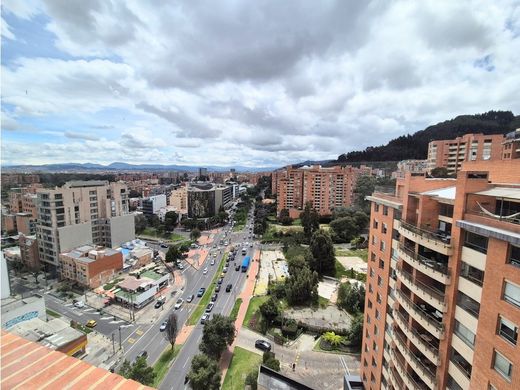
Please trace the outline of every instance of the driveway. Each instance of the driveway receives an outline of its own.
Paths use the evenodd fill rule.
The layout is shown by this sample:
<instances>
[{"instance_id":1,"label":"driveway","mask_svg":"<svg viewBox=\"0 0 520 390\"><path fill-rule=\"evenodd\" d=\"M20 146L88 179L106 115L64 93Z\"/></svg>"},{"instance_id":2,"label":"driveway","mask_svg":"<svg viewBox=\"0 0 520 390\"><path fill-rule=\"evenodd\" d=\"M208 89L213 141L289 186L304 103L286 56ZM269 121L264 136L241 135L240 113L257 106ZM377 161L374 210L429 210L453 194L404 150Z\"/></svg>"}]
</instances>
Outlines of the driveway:
<instances>
[{"instance_id":1,"label":"driveway","mask_svg":"<svg viewBox=\"0 0 520 390\"><path fill-rule=\"evenodd\" d=\"M360 365L359 356L342 354L336 354L313 351L312 349L316 342L313 336L303 334L291 346L281 346L271 342L273 347L272 351L276 354L276 358L280 360L282 373L315 389L322 389L326 390L339 389L343 389L343 378L347 370L353 375L358 374ZM255 340L260 339L265 339L265 336L261 335L246 328L242 328L239 333L237 338L236 345L260 355L263 353L254 347ZM293 363L297 364L293 373L292 369Z\"/></svg>"}]
</instances>

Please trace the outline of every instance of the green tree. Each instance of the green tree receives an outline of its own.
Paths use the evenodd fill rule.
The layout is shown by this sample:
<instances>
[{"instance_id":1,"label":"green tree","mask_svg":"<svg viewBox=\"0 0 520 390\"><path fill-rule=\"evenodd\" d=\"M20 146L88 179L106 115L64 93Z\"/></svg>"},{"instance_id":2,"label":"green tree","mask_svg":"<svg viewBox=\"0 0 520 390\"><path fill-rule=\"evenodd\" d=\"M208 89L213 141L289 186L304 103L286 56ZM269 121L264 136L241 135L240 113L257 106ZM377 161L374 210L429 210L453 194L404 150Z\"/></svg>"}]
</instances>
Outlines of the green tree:
<instances>
[{"instance_id":1,"label":"green tree","mask_svg":"<svg viewBox=\"0 0 520 390\"><path fill-rule=\"evenodd\" d=\"M356 283L352 284L348 282L340 284L338 289L337 306L347 311L352 314L355 314L364 311L365 295L365 287Z\"/></svg>"},{"instance_id":2,"label":"green tree","mask_svg":"<svg viewBox=\"0 0 520 390\"><path fill-rule=\"evenodd\" d=\"M330 226L336 239L336 242L348 242L358 233L358 229L353 218L349 216L345 216L347 217L342 217L331 221Z\"/></svg>"},{"instance_id":3,"label":"green tree","mask_svg":"<svg viewBox=\"0 0 520 390\"><path fill-rule=\"evenodd\" d=\"M174 230L175 226L177 225L178 215L175 211L170 211L165 214L165 218L164 222L165 230L169 232Z\"/></svg>"},{"instance_id":4,"label":"green tree","mask_svg":"<svg viewBox=\"0 0 520 390\"><path fill-rule=\"evenodd\" d=\"M123 363L119 372L123 377L134 380L144 385L151 386L154 382L156 374L154 371L153 367L148 366L147 362L145 357L140 357L131 365L126 359Z\"/></svg>"},{"instance_id":5,"label":"green tree","mask_svg":"<svg viewBox=\"0 0 520 390\"><path fill-rule=\"evenodd\" d=\"M322 335L323 339L331 345L335 347L339 346L343 340L343 337L339 335L336 335L334 332L330 331L332 332L327 332Z\"/></svg>"},{"instance_id":6,"label":"green tree","mask_svg":"<svg viewBox=\"0 0 520 390\"><path fill-rule=\"evenodd\" d=\"M292 257L288 260L288 273L293 276L299 272L305 267L309 267L309 263L308 259L310 255L310 251L306 251L306 255L299 255Z\"/></svg>"},{"instance_id":7,"label":"green tree","mask_svg":"<svg viewBox=\"0 0 520 390\"><path fill-rule=\"evenodd\" d=\"M433 169L432 170L430 174L433 178L446 178L450 176L447 168L445 167L437 167Z\"/></svg>"},{"instance_id":8,"label":"green tree","mask_svg":"<svg viewBox=\"0 0 520 390\"><path fill-rule=\"evenodd\" d=\"M317 271L319 275L335 273L335 258L333 242L329 234L322 230L320 230L315 232L312 236L309 249L312 255L312 262L310 265L311 270Z\"/></svg>"},{"instance_id":9,"label":"green tree","mask_svg":"<svg viewBox=\"0 0 520 390\"><path fill-rule=\"evenodd\" d=\"M220 371L217 360L211 358L204 354L198 354L192 359L191 368L187 376L192 390L219 390L221 378Z\"/></svg>"},{"instance_id":10,"label":"green tree","mask_svg":"<svg viewBox=\"0 0 520 390\"><path fill-rule=\"evenodd\" d=\"M355 196L354 203L358 208L368 213L370 212L370 202L364 199L365 197L370 195L374 192L376 184L376 177L369 175L363 175L357 178L355 187L353 192Z\"/></svg>"},{"instance_id":11,"label":"green tree","mask_svg":"<svg viewBox=\"0 0 520 390\"><path fill-rule=\"evenodd\" d=\"M190 238L195 241L196 241L200 238L201 234L201 232L198 228L194 228L190 233Z\"/></svg>"},{"instance_id":12,"label":"green tree","mask_svg":"<svg viewBox=\"0 0 520 390\"><path fill-rule=\"evenodd\" d=\"M315 209L312 207L312 203L308 202L305 204L304 211L300 215L301 222L304 229L304 234L307 239L310 239L312 235L315 231L319 229L319 216Z\"/></svg>"},{"instance_id":13,"label":"green tree","mask_svg":"<svg viewBox=\"0 0 520 390\"><path fill-rule=\"evenodd\" d=\"M204 353L213 358L218 360L225 349L226 349L227 345L231 345L235 336L235 328L234 321L229 317L223 316L219 314L215 314L212 319L208 321L204 324L202 340L198 348Z\"/></svg>"},{"instance_id":14,"label":"green tree","mask_svg":"<svg viewBox=\"0 0 520 390\"><path fill-rule=\"evenodd\" d=\"M360 346L362 342L363 332L363 314L357 314L352 320L351 325L348 332L348 338L350 342L354 345Z\"/></svg>"},{"instance_id":15,"label":"green tree","mask_svg":"<svg viewBox=\"0 0 520 390\"><path fill-rule=\"evenodd\" d=\"M176 339L178 332L178 325L177 314L175 313L171 313L168 318L166 328L164 332L163 333L166 340L170 343L172 350L174 349Z\"/></svg>"},{"instance_id":16,"label":"green tree","mask_svg":"<svg viewBox=\"0 0 520 390\"><path fill-rule=\"evenodd\" d=\"M174 262L179 259L180 259L182 254L178 247L175 245L171 245L168 250L165 257L167 262Z\"/></svg>"},{"instance_id":17,"label":"green tree","mask_svg":"<svg viewBox=\"0 0 520 390\"><path fill-rule=\"evenodd\" d=\"M152 214L152 215L148 217L148 222L149 226L153 226L152 227L157 229L161 224L161 222L158 216L154 214Z\"/></svg>"},{"instance_id":18,"label":"green tree","mask_svg":"<svg viewBox=\"0 0 520 390\"><path fill-rule=\"evenodd\" d=\"M303 267L301 271L287 278L285 285L286 295L287 300L290 305L307 304L316 302L318 297L317 296L318 274L316 272L312 272L309 267Z\"/></svg>"},{"instance_id":19,"label":"green tree","mask_svg":"<svg viewBox=\"0 0 520 390\"><path fill-rule=\"evenodd\" d=\"M275 371L279 372L280 370L280 362L279 360L275 358L275 354L274 353L269 351L265 351L263 354L263 365Z\"/></svg>"},{"instance_id":20,"label":"green tree","mask_svg":"<svg viewBox=\"0 0 520 390\"><path fill-rule=\"evenodd\" d=\"M137 214L139 215L135 215L134 220L135 228L135 232L136 234L140 234L145 230L148 225L148 222L145 216L141 214Z\"/></svg>"},{"instance_id":21,"label":"green tree","mask_svg":"<svg viewBox=\"0 0 520 390\"><path fill-rule=\"evenodd\" d=\"M268 300L261 305L260 305L259 309L263 317L271 324L274 319L280 314L280 309L278 304L276 300L272 295Z\"/></svg>"},{"instance_id":22,"label":"green tree","mask_svg":"<svg viewBox=\"0 0 520 390\"><path fill-rule=\"evenodd\" d=\"M287 209L282 209L279 214L278 221L284 225L291 225L293 221L294 220L290 217L289 210Z\"/></svg>"},{"instance_id":23,"label":"green tree","mask_svg":"<svg viewBox=\"0 0 520 390\"><path fill-rule=\"evenodd\" d=\"M245 385L249 385L251 389L252 390L257 390L258 384L258 370L253 370L246 376L245 381Z\"/></svg>"}]
</instances>

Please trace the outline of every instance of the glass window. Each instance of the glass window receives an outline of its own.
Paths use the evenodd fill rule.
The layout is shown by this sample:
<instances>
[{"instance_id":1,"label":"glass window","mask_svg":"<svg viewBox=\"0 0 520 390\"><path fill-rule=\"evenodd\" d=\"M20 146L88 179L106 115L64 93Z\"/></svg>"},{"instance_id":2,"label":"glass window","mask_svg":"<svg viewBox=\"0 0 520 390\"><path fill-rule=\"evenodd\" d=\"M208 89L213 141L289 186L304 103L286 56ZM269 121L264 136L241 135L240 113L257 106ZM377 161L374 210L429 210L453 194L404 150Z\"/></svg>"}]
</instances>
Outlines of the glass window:
<instances>
[{"instance_id":1,"label":"glass window","mask_svg":"<svg viewBox=\"0 0 520 390\"><path fill-rule=\"evenodd\" d=\"M380 269L384 269L384 261L380 259L379 262L379 267Z\"/></svg>"},{"instance_id":2,"label":"glass window","mask_svg":"<svg viewBox=\"0 0 520 390\"><path fill-rule=\"evenodd\" d=\"M505 339L510 342L516 345L517 341L518 333L518 328L515 324L501 316L499 316L498 325L498 334Z\"/></svg>"},{"instance_id":3,"label":"glass window","mask_svg":"<svg viewBox=\"0 0 520 390\"><path fill-rule=\"evenodd\" d=\"M380 244L380 250L384 252L386 247L386 245L385 241L381 241Z\"/></svg>"},{"instance_id":4,"label":"glass window","mask_svg":"<svg viewBox=\"0 0 520 390\"><path fill-rule=\"evenodd\" d=\"M471 377L472 367L472 366L456 349L452 348L452 352L451 361L460 368L465 375L469 378Z\"/></svg>"},{"instance_id":5,"label":"glass window","mask_svg":"<svg viewBox=\"0 0 520 390\"><path fill-rule=\"evenodd\" d=\"M388 215L388 206L383 206L383 215L386 215L384 216Z\"/></svg>"},{"instance_id":6,"label":"glass window","mask_svg":"<svg viewBox=\"0 0 520 390\"><path fill-rule=\"evenodd\" d=\"M515 266L520 267L520 247L510 245L510 249L509 254L508 263Z\"/></svg>"},{"instance_id":7,"label":"glass window","mask_svg":"<svg viewBox=\"0 0 520 390\"><path fill-rule=\"evenodd\" d=\"M489 238L470 232L466 231L464 245L470 248L485 254L487 253L488 239Z\"/></svg>"},{"instance_id":8,"label":"glass window","mask_svg":"<svg viewBox=\"0 0 520 390\"><path fill-rule=\"evenodd\" d=\"M447 388L451 390L463 390L463 388L450 376L452 375L448 375Z\"/></svg>"},{"instance_id":9,"label":"glass window","mask_svg":"<svg viewBox=\"0 0 520 390\"><path fill-rule=\"evenodd\" d=\"M475 341L475 334L457 320L455 320L454 333L458 336L469 346L473 349Z\"/></svg>"},{"instance_id":10,"label":"glass window","mask_svg":"<svg viewBox=\"0 0 520 390\"><path fill-rule=\"evenodd\" d=\"M378 228L378 222L379 221L375 220L373 222L373 228L376 229Z\"/></svg>"},{"instance_id":11,"label":"glass window","mask_svg":"<svg viewBox=\"0 0 520 390\"><path fill-rule=\"evenodd\" d=\"M518 307L520 307L520 287L511 283L506 281L505 284L503 299L508 302Z\"/></svg>"},{"instance_id":12,"label":"glass window","mask_svg":"<svg viewBox=\"0 0 520 390\"><path fill-rule=\"evenodd\" d=\"M386 223L382 223L382 233L385 234L387 233L387 225Z\"/></svg>"},{"instance_id":13,"label":"glass window","mask_svg":"<svg viewBox=\"0 0 520 390\"><path fill-rule=\"evenodd\" d=\"M482 286L484 278L484 271L482 271L468 264L469 263L462 262L460 276L461 276L480 286Z\"/></svg>"},{"instance_id":14,"label":"glass window","mask_svg":"<svg viewBox=\"0 0 520 390\"><path fill-rule=\"evenodd\" d=\"M377 204L374 204L374 210L375 212L379 212L379 204L375 203Z\"/></svg>"},{"instance_id":15,"label":"glass window","mask_svg":"<svg viewBox=\"0 0 520 390\"><path fill-rule=\"evenodd\" d=\"M480 304L476 301L470 297L458 290L457 295L457 305L458 305L476 318L478 318L480 309Z\"/></svg>"},{"instance_id":16,"label":"glass window","mask_svg":"<svg viewBox=\"0 0 520 390\"><path fill-rule=\"evenodd\" d=\"M493 365L494 369L507 379L510 380L511 378L512 368L512 364L502 355L498 352L494 350L494 361Z\"/></svg>"}]
</instances>

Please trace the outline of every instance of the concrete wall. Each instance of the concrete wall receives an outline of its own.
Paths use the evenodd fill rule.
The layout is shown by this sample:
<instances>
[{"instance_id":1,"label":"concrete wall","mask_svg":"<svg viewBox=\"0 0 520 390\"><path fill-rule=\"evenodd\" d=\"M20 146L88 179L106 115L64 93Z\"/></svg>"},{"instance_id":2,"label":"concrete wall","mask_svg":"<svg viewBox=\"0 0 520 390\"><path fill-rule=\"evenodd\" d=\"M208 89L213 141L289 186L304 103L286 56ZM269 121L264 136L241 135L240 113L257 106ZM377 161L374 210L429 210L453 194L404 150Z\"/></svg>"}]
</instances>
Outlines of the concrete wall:
<instances>
[{"instance_id":1,"label":"concrete wall","mask_svg":"<svg viewBox=\"0 0 520 390\"><path fill-rule=\"evenodd\" d=\"M77 247L87 244L93 244L92 229L91 222L86 222L79 224L66 226L56 229L58 230L58 234L60 246L60 252L64 252L69 251Z\"/></svg>"},{"instance_id":2,"label":"concrete wall","mask_svg":"<svg viewBox=\"0 0 520 390\"><path fill-rule=\"evenodd\" d=\"M135 222L133 213L121 216L117 217L111 217L110 222L111 242L109 243L112 248L117 248L123 243L135 239Z\"/></svg>"}]
</instances>

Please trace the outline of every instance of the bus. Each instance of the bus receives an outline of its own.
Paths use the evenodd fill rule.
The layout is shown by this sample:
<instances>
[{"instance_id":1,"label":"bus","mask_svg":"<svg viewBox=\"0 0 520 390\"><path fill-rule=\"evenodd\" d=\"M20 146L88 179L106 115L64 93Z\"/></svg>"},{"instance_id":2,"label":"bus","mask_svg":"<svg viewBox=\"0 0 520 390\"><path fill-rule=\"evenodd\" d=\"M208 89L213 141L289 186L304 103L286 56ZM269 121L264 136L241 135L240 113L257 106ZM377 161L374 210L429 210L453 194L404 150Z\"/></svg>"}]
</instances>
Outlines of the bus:
<instances>
[{"instance_id":1,"label":"bus","mask_svg":"<svg viewBox=\"0 0 520 390\"><path fill-rule=\"evenodd\" d=\"M243 260L241 268L242 272L246 272L249 266L250 260L250 256L246 256Z\"/></svg>"}]
</instances>

